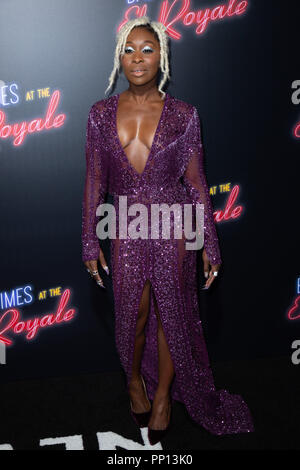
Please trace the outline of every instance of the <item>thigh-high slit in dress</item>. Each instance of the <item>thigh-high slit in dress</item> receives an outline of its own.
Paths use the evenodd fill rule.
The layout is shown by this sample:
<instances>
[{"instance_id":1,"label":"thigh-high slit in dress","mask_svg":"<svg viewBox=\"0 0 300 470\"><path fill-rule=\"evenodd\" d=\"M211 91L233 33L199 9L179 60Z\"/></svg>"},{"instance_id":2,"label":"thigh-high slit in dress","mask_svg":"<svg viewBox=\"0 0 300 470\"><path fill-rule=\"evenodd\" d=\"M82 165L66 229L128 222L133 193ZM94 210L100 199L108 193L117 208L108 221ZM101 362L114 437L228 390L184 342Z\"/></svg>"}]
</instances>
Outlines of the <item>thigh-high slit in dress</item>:
<instances>
[{"instance_id":1,"label":"thigh-high slit in dress","mask_svg":"<svg viewBox=\"0 0 300 470\"><path fill-rule=\"evenodd\" d=\"M100 218L96 208L105 202L106 193L113 195L116 224L116 233L110 236L112 277L115 309L115 337L118 353L129 385L132 371L136 325L141 298L146 279L150 280L150 307L145 329L145 343L141 363L141 373L144 378L149 398L153 400L158 381L158 355L157 322L154 304L156 298L159 315L175 371L170 390L172 398L184 404L191 418L211 433L217 435L250 432L254 430L251 414L242 397L224 390L216 390L208 355L199 312L196 273L196 250L186 249L184 237L176 238L173 231L178 212L170 210L170 237L163 238L161 232L161 219L155 236L151 236L151 204L178 204L182 208L191 203L194 213L196 204L204 204L204 247L211 264L221 264L221 258L211 202L203 164L203 150L199 116L196 107L166 93L163 108L146 164L142 173L138 173L127 157L119 139L117 129L117 113L119 94L97 101L90 109L86 131L86 175L82 211L82 231L83 261L97 259L99 255L99 240L96 230ZM140 216L141 226L149 228L148 235L135 238L120 232L125 229L129 233L129 225ZM142 204L147 211L134 212L134 204ZM122 204L127 204L127 221L120 209Z\"/></svg>"}]
</instances>

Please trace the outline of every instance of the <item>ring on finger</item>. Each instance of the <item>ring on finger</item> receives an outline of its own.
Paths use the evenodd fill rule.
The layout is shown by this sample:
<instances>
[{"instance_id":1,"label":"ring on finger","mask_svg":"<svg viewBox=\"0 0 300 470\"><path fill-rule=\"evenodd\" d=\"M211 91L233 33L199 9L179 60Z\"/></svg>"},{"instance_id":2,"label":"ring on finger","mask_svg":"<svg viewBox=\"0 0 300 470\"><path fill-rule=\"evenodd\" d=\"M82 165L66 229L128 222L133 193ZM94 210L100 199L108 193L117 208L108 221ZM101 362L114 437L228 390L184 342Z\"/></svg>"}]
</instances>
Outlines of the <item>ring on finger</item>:
<instances>
[{"instance_id":1,"label":"ring on finger","mask_svg":"<svg viewBox=\"0 0 300 470\"><path fill-rule=\"evenodd\" d=\"M94 270L96 271L92 271L92 274L95 275L99 274L98 270Z\"/></svg>"}]
</instances>

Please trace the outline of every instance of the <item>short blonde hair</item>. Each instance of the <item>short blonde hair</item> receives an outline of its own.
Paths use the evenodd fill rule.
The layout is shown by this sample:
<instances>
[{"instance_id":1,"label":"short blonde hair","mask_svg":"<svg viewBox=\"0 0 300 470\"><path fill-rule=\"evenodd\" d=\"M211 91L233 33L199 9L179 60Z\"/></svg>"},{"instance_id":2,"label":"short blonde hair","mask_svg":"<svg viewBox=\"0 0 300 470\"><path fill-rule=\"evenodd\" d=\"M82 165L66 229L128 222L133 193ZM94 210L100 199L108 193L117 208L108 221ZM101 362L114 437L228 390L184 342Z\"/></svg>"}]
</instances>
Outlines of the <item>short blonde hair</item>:
<instances>
[{"instance_id":1,"label":"short blonde hair","mask_svg":"<svg viewBox=\"0 0 300 470\"><path fill-rule=\"evenodd\" d=\"M141 26L147 26L149 30L153 32L155 36L158 40L160 45L160 67L162 74L158 89L162 94L162 100L165 96L165 93L162 89L167 80L170 78L169 65L169 61L168 57L169 53L168 40L168 36L166 32L166 27L162 22L152 21L146 16L142 16L142 17L131 20L124 24L117 34L116 37L116 45L114 57L114 66L109 78L109 86L105 89L105 95L113 85L117 74L121 66L120 58L125 52L125 45L129 34L134 27Z\"/></svg>"}]
</instances>

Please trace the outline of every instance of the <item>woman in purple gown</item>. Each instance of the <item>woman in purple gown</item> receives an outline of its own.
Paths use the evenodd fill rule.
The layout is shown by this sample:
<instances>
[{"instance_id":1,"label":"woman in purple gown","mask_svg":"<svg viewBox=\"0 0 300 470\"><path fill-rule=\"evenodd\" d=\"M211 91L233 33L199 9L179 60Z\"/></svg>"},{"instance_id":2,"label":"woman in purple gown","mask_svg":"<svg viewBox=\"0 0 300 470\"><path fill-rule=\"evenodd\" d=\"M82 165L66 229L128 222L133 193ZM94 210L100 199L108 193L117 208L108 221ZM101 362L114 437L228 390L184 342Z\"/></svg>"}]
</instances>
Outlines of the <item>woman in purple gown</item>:
<instances>
[{"instance_id":1,"label":"woman in purple gown","mask_svg":"<svg viewBox=\"0 0 300 470\"><path fill-rule=\"evenodd\" d=\"M97 260L106 271L107 266L96 231L99 215L96 208L104 202L107 193L113 195L116 220L116 233L111 237L111 259L113 288L115 303L115 333L117 350L126 375L132 415L140 427L148 425L148 436L152 445L160 439L169 427L173 399L183 403L192 419L215 435L249 432L254 430L251 415L241 396L215 389L200 318L197 296L196 263L196 249L186 249L185 231L180 238L174 236L175 212L170 211L170 236L164 239L161 234L162 224L160 220L156 236L151 236L151 204L179 205L192 204L193 215L197 204L204 204L204 248L202 253L207 288L214 282L221 264L221 259L212 206L203 166L203 151L199 115L195 107L164 92L162 87L169 77L168 52L168 37L163 24L142 17L126 23L118 32L114 66L108 89L112 86L116 74L121 65L130 87L125 91L94 103L89 112L86 139L86 157L87 167L83 203L82 233L83 261L99 286L105 287L97 269ZM140 224L149 228L148 237L135 238L119 233L119 221L123 215L120 196L125 200L127 209L134 204L141 204L148 209L148 219L141 210ZM128 212L126 224L138 216ZM158 86L159 70L163 76Z\"/></svg>"}]
</instances>

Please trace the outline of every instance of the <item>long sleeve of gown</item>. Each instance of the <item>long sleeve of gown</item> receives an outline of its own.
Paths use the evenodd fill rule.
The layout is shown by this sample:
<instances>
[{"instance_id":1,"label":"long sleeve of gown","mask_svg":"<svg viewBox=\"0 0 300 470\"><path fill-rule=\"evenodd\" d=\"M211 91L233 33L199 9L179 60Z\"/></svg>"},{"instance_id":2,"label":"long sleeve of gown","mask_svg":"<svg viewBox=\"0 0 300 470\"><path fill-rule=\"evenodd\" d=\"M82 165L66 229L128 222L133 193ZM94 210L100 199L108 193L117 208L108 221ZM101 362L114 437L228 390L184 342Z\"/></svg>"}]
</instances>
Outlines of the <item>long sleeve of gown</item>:
<instances>
[{"instance_id":1,"label":"long sleeve of gown","mask_svg":"<svg viewBox=\"0 0 300 470\"><path fill-rule=\"evenodd\" d=\"M183 175L183 182L193 203L200 203L204 205L204 246L209 260L212 265L221 264L222 261L220 253L219 243L214 220L212 203L210 198L209 191L204 168L204 154L201 135L200 120L197 109L198 108L194 107L193 114L187 126L183 139L183 152L186 165L185 171Z\"/></svg>"},{"instance_id":2,"label":"long sleeve of gown","mask_svg":"<svg viewBox=\"0 0 300 470\"><path fill-rule=\"evenodd\" d=\"M85 155L86 157L86 172L84 190L82 205L82 261L98 259L99 253L99 240L96 233L96 227L100 217L96 216L96 212L98 205L104 202L107 189L107 182L106 167L101 147L101 133L97 124L95 115L96 111L94 104L90 109L86 129Z\"/></svg>"}]
</instances>

